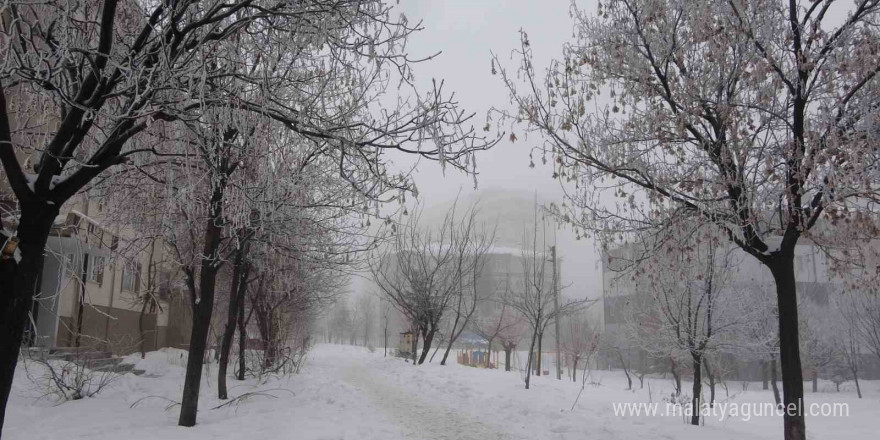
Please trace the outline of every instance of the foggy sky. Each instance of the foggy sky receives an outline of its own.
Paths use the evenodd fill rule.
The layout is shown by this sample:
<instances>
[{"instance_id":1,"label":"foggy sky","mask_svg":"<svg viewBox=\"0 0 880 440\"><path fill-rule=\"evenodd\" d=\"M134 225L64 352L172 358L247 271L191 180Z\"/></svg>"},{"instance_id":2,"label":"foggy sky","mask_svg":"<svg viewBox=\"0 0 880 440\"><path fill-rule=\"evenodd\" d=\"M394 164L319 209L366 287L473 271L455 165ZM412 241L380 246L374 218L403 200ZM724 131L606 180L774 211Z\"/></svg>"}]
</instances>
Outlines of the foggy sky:
<instances>
[{"instance_id":1,"label":"foggy sky","mask_svg":"<svg viewBox=\"0 0 880 440\"><path fill-rule=\"evenodd\" d=\"M516 69L516 60L511 58L511 51L518 46L520 28L527 32L534 51L536 66L540 69L549 64L550 59L561 54L563 43L571 40L573 23L569 15L570 2L566 0L535 1L517 0L402 0L398 7L412 23L422 19L425 29L412 37L406 51L414 58L423 57L442 51L437 58L416 66L416 79L419 84L427 84L433 78L445 80L444 91L455 92L456 100L469 112L476 112L473 124L479 131L485 123L488 110L494 106L498 108L511 108L507 92L499 76L491 74L491 52L496 53L508 69ZM540 143L536 137L526 140L523 133L516 133L520 140L512 144L506 137L495 148L477 154L479 190L474 190L473 178L448 168L444 174L438 164L427 160L420 160L413 175L420 194L420 200L426 207L447 206L459 194L465 200L493 198L500 194L522 194L523 202L531 205L535 194L545 203L562 201L562 192L558 182L551 178L552 166L542 166L538 160L534 169L529 169L529 150ZM575 241L575 235L568 229L560 229L557 236L563 282L567 286L566 296L596 298L601 296L601 273L597 266L598 256L592 240ZM413 158L393 154L393 159L401 169L408 169L413 163ZM579 2L581 8L595 8L595 2Z\"/></svg>"}]
</instances>

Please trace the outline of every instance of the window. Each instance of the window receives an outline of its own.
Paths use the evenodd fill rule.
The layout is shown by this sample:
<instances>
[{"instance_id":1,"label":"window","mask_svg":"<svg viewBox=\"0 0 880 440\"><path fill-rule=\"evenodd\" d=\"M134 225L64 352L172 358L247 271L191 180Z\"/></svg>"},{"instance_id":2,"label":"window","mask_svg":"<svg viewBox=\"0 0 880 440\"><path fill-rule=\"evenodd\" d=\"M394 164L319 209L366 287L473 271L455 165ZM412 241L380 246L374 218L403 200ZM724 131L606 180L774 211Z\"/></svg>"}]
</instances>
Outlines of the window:
<instances>
[{"instance_id":1,"label":"window","mask_svg":"<svg viewBox=\"0 0 880 440\"><path fill-rule=\"evenodd\" d=\"M74 254L67 254L64 258L63 264L66 277L67 276L75 276L76 274L75 262L75 258Z\"/></svg>"},{"instance_id":2,"label":"window","mask_svg":"<svg viewBox=\"0 0 880 440\"><path fill-rule=\"evenodd\" d=\"M133 292L138 292L140 281L140 271L139 267L135 268L130 267L126 266L123 270L122 279L122 290Z\"/></svg>"},{"instance_id":3,"label":"window","mask_svg":"<svg viewBox=\"0 0 880 440\"><path fill-rule=\"evenodd\" d=\"M103 233L103 229L92 223L88 223L87 230L87 242L93 246L102 247Z\"/></svg>"},{"instance_id":4,"label":"window","mask_svg":"<svg viewBox=\"0 0 880 440\"><path fill-rule=\"evenodd\" d=\"M94 282L102 286L103 281L103 277L105 266L105 257L101 256L93 256L89 257L87 254L86 258L90 259L88 269L88 281Z\"/></svg>"}]
</instances>

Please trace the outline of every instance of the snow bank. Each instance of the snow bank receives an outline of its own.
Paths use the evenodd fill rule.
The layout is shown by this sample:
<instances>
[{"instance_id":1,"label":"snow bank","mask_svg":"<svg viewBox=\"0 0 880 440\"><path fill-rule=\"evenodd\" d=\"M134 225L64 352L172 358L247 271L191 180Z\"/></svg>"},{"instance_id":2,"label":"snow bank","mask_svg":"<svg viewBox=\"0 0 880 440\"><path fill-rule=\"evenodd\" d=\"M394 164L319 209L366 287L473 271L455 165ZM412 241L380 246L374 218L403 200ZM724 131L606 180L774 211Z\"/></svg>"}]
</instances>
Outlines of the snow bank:
<instances>
[{"instance_id":1,"label":"snow bank","mask_svg":"<svg viewBox=\"0 0 880 440\"><path fill-rule=\"evenodd\" d=\"M456 366L454 355L447 366L432 364L415 367L399 358L383 358L381 349L372 354L360 347L318 345L300 375L259 384L254 381L229 381L231 397L249 394L253 397L220 407L224 402L216 399L216 364L208 366L202 386L198 426L189 429L176 426L185 360L180 351L166 350L150 353L142 360L136 355L127 359L154 377L125 375L99 396L52 407L21 394L24 374L17 374L15 388L8 410L3 439L176 439L294 439L298 440L361 439L611 439L780 439L783 421L777 417L755 417L748 421L732 418L722 421L711 419L702 427L687 426L680 417L616 415L612 405L617 402L659 402L672 391L670 379L648 378L644 389L626 391L622 372L596 371L590 379L600 385L588 385L572 410L581 384L549 377L533 377L531 390L523 390L521 373ZM862 386L866 399L858 400L852 391L807 393L808 402L848 403L849 417L807 417L810 439L873 439L880 424L880 381L865 381ZM718 401L741 403L772 401L772 395L753 382L745 392L741 384L731 382L728 395L719 386Z\"/></svg>"}]
</instances>

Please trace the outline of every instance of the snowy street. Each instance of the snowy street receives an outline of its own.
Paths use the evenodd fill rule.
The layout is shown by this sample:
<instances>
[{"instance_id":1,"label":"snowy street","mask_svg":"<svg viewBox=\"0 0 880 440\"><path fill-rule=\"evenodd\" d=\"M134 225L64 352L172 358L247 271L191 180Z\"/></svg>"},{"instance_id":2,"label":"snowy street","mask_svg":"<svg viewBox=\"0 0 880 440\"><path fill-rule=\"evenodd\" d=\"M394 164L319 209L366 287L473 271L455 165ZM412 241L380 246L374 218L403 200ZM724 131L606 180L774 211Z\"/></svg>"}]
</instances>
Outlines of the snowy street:
<instances>
[{"instance_id":1,"label":"snowy street","mask_svg":"<svg viewBox=\"0 0 880 440\"><path fill-rule=\"evenodd\" d=\"M704 427L687 426L680 417L614 416L612 402L659 401L670 388L669 379L651 378L643 390L626 391L622 372L594 371L590 379L601 385L587 385L575 409L570 411L580 386L553 378L533 377L532 389L524 391L519 373L458 366L450 355L451 365L439 366L440 352L433 363L417 368L395 357L383 358L381 350L372 353L361 347L322 344L315 346L303 371L298 375L257 385L251 379L243 385L231 379L230 398L253 392L260 393L218 409L214 370L203 383L198 425L193 428L176 427L177 405L168 408L169 402L179 399L183 374L181 350L167 350L150 353L145 361L137 360L137 367L147 372L144 376L124 375L108 390L95 397L56 405L44 400L33 401L37 393L23 372L17 373L4 439L67 439L315 439L584 439L588 432L603 439L660 438L691 439L777 438L782 419L770 417L754 417L747 422L733 418L721 422L709 419ZM825 383L812 401L847 402L851 416L809 418L812 439L862 439L872 437L869 420L880 416L877 399L880 383L867 380L863 386L869 397L858 401L849 388L836 393ZM718 401L755 402L773 398L757 384L750 384L756 391L742 392L742 385L731 383L729 400L722 389ZM648 396L648 383L654 396Z\"/></svg>"}]
</instances>

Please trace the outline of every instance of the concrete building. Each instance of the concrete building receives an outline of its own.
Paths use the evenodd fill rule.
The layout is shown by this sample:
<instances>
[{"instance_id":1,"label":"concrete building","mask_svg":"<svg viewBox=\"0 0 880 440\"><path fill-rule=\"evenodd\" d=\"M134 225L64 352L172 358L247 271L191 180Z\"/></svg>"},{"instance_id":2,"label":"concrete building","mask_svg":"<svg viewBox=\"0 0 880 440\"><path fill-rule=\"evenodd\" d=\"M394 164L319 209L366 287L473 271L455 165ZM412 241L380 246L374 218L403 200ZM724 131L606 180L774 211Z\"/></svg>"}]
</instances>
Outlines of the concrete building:
<instances>
[{"instance_id":1,"label":"concrete building","mask_svg":"<svg viewBox=\"0 0 880 440\"><path fill-rule=\"evenodd\" d=\"M42 278L32 311L33 323L25 339L30 345L47 348L83 347L125 355L143 348L148 351L168 346L183 347L188 346L190 315L189 305L185 303L178 277L170 266L162 262L163 246L157 241L146 245L137 232L122 226L105 224L102 205L81 195L67 203L56 220L47 243ZM4 225L15 229L17 220L14 211L5 212Z\"/></svg>"}]
</instances>

